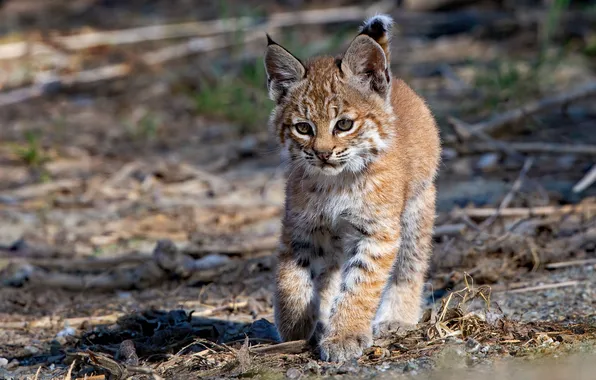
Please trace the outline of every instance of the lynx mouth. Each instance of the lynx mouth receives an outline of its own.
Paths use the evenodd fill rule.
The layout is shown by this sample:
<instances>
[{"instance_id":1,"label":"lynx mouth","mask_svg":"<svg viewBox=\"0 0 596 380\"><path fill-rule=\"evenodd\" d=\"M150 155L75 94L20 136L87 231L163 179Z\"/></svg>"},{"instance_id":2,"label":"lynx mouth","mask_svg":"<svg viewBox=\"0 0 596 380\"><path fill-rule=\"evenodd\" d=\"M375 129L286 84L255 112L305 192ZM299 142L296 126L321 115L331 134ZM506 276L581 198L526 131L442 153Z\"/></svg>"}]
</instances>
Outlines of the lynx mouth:
<instances>
[{"instance_id":1,"label":"lynx mouth","mask_svg":"<svg viewBox=\"0 0 596 380\"><path fill-rule=\"evenodd\" d=\"M339 163L331 163L327 162L323 163L321 162L312 166L317 169L321 172L327 175L335 175L340 173L343 169L344 165Z\"/></svg>"}]
</instances>

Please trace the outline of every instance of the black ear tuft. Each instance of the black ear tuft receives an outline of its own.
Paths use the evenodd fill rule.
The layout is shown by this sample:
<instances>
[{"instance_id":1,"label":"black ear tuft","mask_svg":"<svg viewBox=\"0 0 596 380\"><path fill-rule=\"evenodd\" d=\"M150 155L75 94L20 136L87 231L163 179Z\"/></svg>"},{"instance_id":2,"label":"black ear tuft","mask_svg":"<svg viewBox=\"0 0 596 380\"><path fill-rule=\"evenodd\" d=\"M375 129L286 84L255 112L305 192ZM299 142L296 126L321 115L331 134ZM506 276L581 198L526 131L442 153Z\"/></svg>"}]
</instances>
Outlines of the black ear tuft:
<instances>
[{"instance_id":1,"label":"black ear tuft","mask_svg":"<svg viewBox=\"0 0 596 380\"><path fill-rule=\"evenodd\" d=\"M277 43L273 41L273 40L268 33L266 33L267 41L267 46L273 45L277 45Z\"/></svg>"},{"instance_id":2,"label":"black ear tuft","mask_svg":"<svg viewBox=\"0 0 596 380\"><path fill-rule=\"evenodd\" d=\"M388 15L376 15L366 20L360 29L360 33L369 36L379 44L382 48L388 61L390 61L390 45L391 33L393 25L393 19Z\"/></svg>"},{"instance_id":3,"label":"black ear tuft","mask_svg":"<svg viewBox=\"0 0 596 380\"><path fill-rule=\"evenodd\" d=\"M373 19L367 24L362 29L361 33L368 35L375 40L379 40L389 32L389 28L387 23L379 17Z\"/></svg>"},{"instance_id":4,"label":"black ear tuft","mask_svg":"<svg viewBox=\"0 0 596 380\"><path fill-rule=\"evenodd\" d=\"M376 40L382 37L382 36L390 33L393 25L393 20L390 16L386 15L376 15L366 20L363 25L360 29L360 33L368 35Z\"/></svg>"}]
</instances>

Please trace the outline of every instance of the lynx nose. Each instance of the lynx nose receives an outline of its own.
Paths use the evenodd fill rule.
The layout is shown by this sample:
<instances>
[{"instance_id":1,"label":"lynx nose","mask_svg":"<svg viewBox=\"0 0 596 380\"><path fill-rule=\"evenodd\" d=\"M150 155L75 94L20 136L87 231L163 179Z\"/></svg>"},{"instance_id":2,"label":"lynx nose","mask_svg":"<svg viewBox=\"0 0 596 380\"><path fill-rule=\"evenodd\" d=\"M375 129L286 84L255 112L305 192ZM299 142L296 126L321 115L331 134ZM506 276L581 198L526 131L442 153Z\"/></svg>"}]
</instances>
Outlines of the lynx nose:
<instances>
[{"instance_id":1,"label":"lynx nose","mask_svg":"<svg viewBox=\"0 0 596 380\"><path fill-rule=\"evenodd\" d=\"M322 161L325 162L330 158L333 153L332 151L315 151L316 156Z\"/></svg>"}]
</instances>

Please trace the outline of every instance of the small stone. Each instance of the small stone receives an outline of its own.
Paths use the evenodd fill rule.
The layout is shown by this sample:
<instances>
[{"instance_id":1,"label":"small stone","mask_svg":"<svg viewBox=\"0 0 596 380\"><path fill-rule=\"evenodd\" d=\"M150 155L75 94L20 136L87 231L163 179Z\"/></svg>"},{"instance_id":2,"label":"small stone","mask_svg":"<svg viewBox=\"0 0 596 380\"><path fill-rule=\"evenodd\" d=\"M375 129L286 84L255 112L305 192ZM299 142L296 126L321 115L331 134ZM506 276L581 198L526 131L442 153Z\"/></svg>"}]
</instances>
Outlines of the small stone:
<instances>
[{"instance_id":1,"label":"small stone","mask_svg":"<svg viewBox=\"0 0 596 380\"><path fill-rule=\"evenodd\" d=\"M299 369L295 368L289 368L286 373L286 377L290 379L298 379L302 376L302 372Z\"/></svg>"},{"instance_id":2,"label":"small stone","mask_svg":"<svg viewBox=\"0 0 596 380\"><path fill-rule=\"evenodd\" d=\"M26 346L25 345L24 350L28 355L35 355L39 353L40 351L37 347L31 346Z\"/></svg>"},{"instance_id":3,"label":"small stone","mask_svg":"<svg viewBox=\"0 0 596 380\"><path fill-rule=\"evenodd\" d=\"M404 372L410 372L417 371L418 369L418 365L413 361L408 361L405 366L404 368Z\"/></svg>"},{"instance_id":4,"label":"small stone","mask_svg":"<svg viewBox=\"0 0 596 380\"><path fill-rule=\"evenodd\" d=\"M56 336L57 338L70 336L74 336L76 333L75 329L71 327L67 326L65 328L58 332Z\"/></svg>"},{"instance_id":5,"label":"small stone","mask_svg":"<svg viewBox=\"0 0 596 380\"><path fill-rule=\"evenodd\" d=\"M478 342L472 338L469 338L466 342L466 350L467 348L468 352L473 353L477 352L480 348L480 346L479 342Z\"/></svg>"},{"instance_id":6,"label":"small stone","mask_svg":"<svg viewBox=\"0 0 596 380\"><path fill-rule=\"evenodd\" d=\"M315 374L320 375L321 371L320 365L315 361L314 360L310 360L305 366L305 370L308 371L309 371Z\"/></svg>"},{"instance_id":7,"label":"small stone","mask_svg":"<svg viewBox=\"0 0 596 380\"><path fill-rule=\"evenodd\" d=\"M8 370L12 370L16 368L20 365L20 363L17 359L13 359L6 367Z\"/></svg>"},{"instance_id":8,"label":"small stone","mask_svg":"<svg viewBox=\"0 0 596 380\"><path fill-rule=\"evenodd\" d=\"M2 368L0 368L0 379L12 380L15 379L15 378L12 373L7 371Z\"/></svg>"},{"instance_id":9,"label":"small stone","mask_svg":"<svg viewBox=\"0 0 596 380\"><path fill-rule=\"evenodd\" d=\"M497 324L499 320L501 320L504 316L505 315L501 312L493 310L488 310L486 313L486 321L488 324L493 326Z\"/></svg>"},{"instance_id":10,"label":"small stone","mask_svg":"<svg viewBox=\"0 0 596 380\"><path fill-rule=\"evenodd\" d=\"M8 359L4 358L5 357L0 357L0 368L6 367L8 364Z\"/></svg>"},{"instance_id":11,"label":"small stone","mask_svg":"<svg viewBox=\"0 0 596 380\"><path fill-rule=\"evenodd\" d=\"M495 170L498 168L498 164L500 160L500 155L496 153L487 153L482 155L476 164L476 168L484 172L490 172Z\"/></svg>"}]
</instances>

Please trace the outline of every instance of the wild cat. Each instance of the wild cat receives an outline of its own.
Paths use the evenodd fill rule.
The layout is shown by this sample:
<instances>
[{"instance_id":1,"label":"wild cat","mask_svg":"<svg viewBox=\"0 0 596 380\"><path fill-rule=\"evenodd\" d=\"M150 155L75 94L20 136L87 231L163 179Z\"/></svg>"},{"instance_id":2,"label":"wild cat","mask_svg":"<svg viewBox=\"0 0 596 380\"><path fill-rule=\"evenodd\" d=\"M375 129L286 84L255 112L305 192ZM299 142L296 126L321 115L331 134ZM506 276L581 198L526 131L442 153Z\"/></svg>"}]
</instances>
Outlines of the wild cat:
<instances>
[{"instance_id":1,"label":"wild cat","mask_svg":"<svg viewBox=\"0 0 596 380\"><path fill-rule=\"evenodd\" d=\"M390 70L390 33L393 21L388 15L378 15L367 20L341 57L317 57L303 63L269 37L265 60L269 95L276 103L270 118L270 127L289 158L286 189L285 213L276 269L275 321L283 340L309 339L317 344L322 360L343 361L358 357L372 342L372 337L397 327L415 325L420 318L422 288L431 250L431 238L435 215L435 178L440 155L440 142L435 121L424 101L404 82L392 77Z\"/></svg>"}]
</instances>

